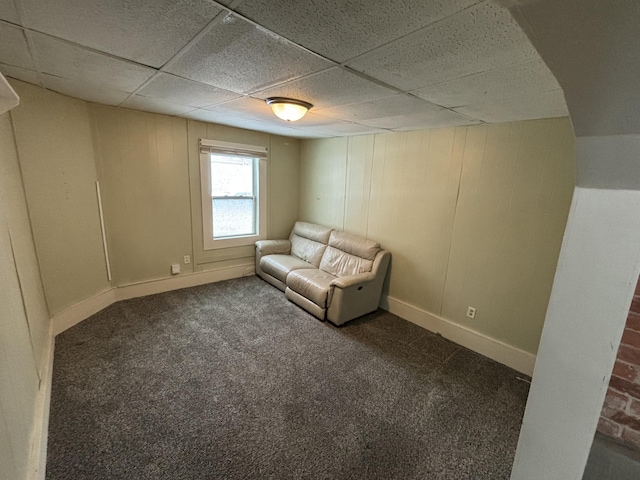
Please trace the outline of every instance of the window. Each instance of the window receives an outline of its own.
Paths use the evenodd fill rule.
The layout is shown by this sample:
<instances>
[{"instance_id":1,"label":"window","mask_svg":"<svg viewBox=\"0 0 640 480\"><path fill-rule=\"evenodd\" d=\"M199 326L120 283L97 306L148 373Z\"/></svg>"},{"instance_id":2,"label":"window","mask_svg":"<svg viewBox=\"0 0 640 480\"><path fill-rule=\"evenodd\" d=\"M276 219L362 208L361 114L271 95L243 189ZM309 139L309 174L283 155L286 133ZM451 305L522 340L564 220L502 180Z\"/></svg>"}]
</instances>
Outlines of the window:
<instances>
[{"instance_id":1,"label":"window","mask_svg":"<svg viewBox=\"0 0 640 480\"><path fill-rule=\"evenodd\" d=\"M203 234L204 250L253 244L257 240L266 237L266 171L267 149L263 147L200 139Z\"/></svg>"}]
</instances>

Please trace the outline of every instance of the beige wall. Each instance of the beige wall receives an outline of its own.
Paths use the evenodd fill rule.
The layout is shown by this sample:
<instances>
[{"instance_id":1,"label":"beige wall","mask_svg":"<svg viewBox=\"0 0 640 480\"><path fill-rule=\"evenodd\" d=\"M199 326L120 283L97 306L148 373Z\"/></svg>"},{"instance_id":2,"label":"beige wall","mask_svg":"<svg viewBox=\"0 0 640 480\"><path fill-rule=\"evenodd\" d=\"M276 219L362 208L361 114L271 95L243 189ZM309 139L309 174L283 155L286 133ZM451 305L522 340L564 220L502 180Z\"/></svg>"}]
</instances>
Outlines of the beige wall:
<instances>
[{"instance_id":1,"label":"beige wall","mask_svg":"<svg viewBox=\"0 0 640 480\"><path fill-rule=\"evenodd\" d=\"M118 286L154 279L170 277L170 264L180 263L183 274L193 272L192 264L182 265L184 255L191 255L191 231L186 121L182 119L89 103L93 129L95 150L99 174L113 283Z\"/></svg>"},{"instance_id":2,"label":"beige wall","mask_svg":"<svg viewBox=\"0 0 640 480\"><path fill-rule=\"evenodd\" d=\"M202 244L202 229L198 140L202 138L252 144L269 148L268 177L268 237L277 239L288 235L298 215L299 140L230 127L99 105L89 104L95 152L101 189L114 287L151 280L170 277L170 264L180 263L182 273L220 269L242 265L251 266L254 261L254 248L250 246L204 251ZM185 254L193 257L190 264L183 264Z\"/></svg>"},{"instance_id":3,"label":"beige wall","mask_svg":"<svg viewBox=\"0 0 640 480\"><path fill-rule=\"evenodd\" d=\"M435 315L440 316L507 344L536 354L574 185L573 134L568 118L408 132L325 140L304 141L301 150L301 218L362 234L379 241L392 252L392 265L387 291L391 297ZM466 317L467 306L477 307L476 319Z\"/></svg>"},{"instance_id":4,"label":"beige wall","mask_svg":"<svg viewBox=\"0 0 640 480\"><path fill-rule=\"evenodd\" d=\"M107 277L95 182L100 179L114 287L169 277L171 263L182 263L184 255L192 255L194 263L182 266L182 273L254 264L254 247L229 248L208 252L202 251L198 137L268 146L268 234L270 238L287 237L298 215L299 191L299 140L164 116L90 104L17 81L11 81L22 101L19 107L0 117L0 474L0 478L26 479L39 380L48 359L50 317L111 287Z\"/></svg>"},{"instance_id":5,"label":"beige wall","mask_svg":"<svg viewBox=\"0 0 640 480\"><path fill-rule=\"evenodd\" d=\"M0 479L27 479L30 443L40 379L47 359L49 343L49 316L39 272L11 123L10 117L8 113L0 116L0 347Z\"/></svg>"},{"instance_id":6,"label":"beige wall","mask_svg":"<svg viewBox=\"0 0 640 480\"><path fill-rule=\"evenodd\" d=\"M300 170L300 213L302 218L312 219L317 223L339 229L343 229L344 223L345 179L347 164L346 154L349 140L347 137L322 140L311 140L303 141L300 150L301 161Z\"/></svg>"},{"instance_id":7,"label":"beige wall","mask_svg":"<svg viewBox=\"0 0 640 480\"><path fill-rule=\"evenodd\" d=\"M11 81L22 102L11 114L38 259L50 313L55 314L110 287L107 277L95 184L97 178L92 138L87 103L51 92L22 82Z\"/></svg>"},{"instance_id":8,"label":"beige wall","mask_svg":"<svg viewBox=\"0 0 640 480\"><path fill-rule=\"evenodd\" d=\"M241 265L254 266L255 246L244 246L204 251L203 246L200 177L200 161L198 140L202 138L207 139L249 144L269 148L267 172L269 189L268 194L268 238L287 238L298 216L299 186L299 140L220 125L210 124L188 120L188 150L191 194L193 249L196 270L209 270Z\"/></svg>"},{"instance_id":9,"label":"beige wall","mask_svg":"<svg viewBox=\"0 0 640 480\"><path fill-rule=\"evenodd\" d=\"M198 139L204 138L261 145L269 148L268 177L268 237L275 238L287 237L298 215L299 191L299 140L223 126L87 103L20 82L12 81L21 99L21 105L11 112L44 286L51 313L55 314L113 286L120 286L170 277L170 264L180 263L182 273L253 264L253 246L206 251L202 249ZM100 180L112 278L108 283L95 187L96 180ZM192 264L183 264L184 255L192 256Z\"/></svg>"}]
</instances>

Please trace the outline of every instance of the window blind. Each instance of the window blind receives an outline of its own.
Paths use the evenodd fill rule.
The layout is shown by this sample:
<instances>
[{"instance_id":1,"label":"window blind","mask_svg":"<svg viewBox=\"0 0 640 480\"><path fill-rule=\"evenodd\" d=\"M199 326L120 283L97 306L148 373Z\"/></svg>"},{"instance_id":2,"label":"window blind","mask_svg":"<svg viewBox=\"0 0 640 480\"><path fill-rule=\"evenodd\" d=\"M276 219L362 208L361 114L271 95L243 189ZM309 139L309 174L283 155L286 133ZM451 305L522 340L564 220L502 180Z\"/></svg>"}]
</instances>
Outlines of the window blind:
<instances>
[{"instance_id":1,"label":"window blind","mask_svg":"<svg viewBox=\"0 0 640 480\"><path fill-rule=\"evenodd\" d=\"M238 144L230 142L214 141L210 140L200 139L200 152L206 154L212 154L234 156L252 158L267 159L267 148L265 147L255 146L243 144Z\"/></svg>"}]
</instances>

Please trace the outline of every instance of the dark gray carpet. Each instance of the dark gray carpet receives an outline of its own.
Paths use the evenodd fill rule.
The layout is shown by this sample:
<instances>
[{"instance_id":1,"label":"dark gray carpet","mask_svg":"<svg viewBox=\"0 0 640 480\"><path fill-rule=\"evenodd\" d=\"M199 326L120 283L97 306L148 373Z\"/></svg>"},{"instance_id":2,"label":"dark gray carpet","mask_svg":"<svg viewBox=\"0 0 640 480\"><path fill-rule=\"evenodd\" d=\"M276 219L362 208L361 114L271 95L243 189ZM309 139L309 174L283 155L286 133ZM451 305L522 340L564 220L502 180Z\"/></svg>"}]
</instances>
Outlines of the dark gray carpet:
<instances>
[{"instance_id":1,"label":"dark gray carpet","mask_svg":"<svg viewBox=\"0 0 640 480\"><path fill-rule=\"evenodd\" d=\"M518 373L381 310L338 328L319 321L285 299L284 294L254 276L117 303L55 338L56 342L46 479L493 479L508 479L529 387Z\"/></svg>"}]
</instances>

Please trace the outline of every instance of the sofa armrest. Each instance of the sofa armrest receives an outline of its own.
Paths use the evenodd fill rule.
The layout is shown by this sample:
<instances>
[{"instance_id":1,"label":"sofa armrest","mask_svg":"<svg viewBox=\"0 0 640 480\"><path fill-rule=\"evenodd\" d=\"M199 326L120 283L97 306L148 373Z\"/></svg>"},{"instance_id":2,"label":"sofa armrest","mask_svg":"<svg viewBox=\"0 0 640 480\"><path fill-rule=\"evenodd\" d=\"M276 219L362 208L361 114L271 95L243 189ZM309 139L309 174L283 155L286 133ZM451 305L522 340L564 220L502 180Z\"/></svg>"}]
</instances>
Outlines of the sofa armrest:
<instances>
[{"instance_id":1,"label":"sofa armrest","mask_svg":"<svg viewBox=\"0 0 640 480\"><path fill-rule=\"evenodd\" d=\"M369 282L373 281L375 279L375 275L369 272L365 273L354 275L337 278L331 281L330 285L343 289L363 284Z\"/></svg>"},{"instance_id":2,"label":"sofa armrest","mask_svg":"<svg viewBox=\"0 0 640 480\"><path fill-rule=\"evenodd\" d=\"M390 259L390 254L386 251L380 251L374 260L371 272L337 278L331 282L331 300L327 310L327 319L337 327L353 319L376 310L379 305L380 298Z\"/></svg>"},{"instance_id":3,"label":"sofa armrest","mask_svg":"<svg viewBox=\"0 0 640 480\"><path fill-rule=\"evenodd\" d=\"M262 256L266 255L275 254L289 254L291 247L291 242L288 240L262 240L256 242L256 247Z\"/></svg>"}]
</instances>

